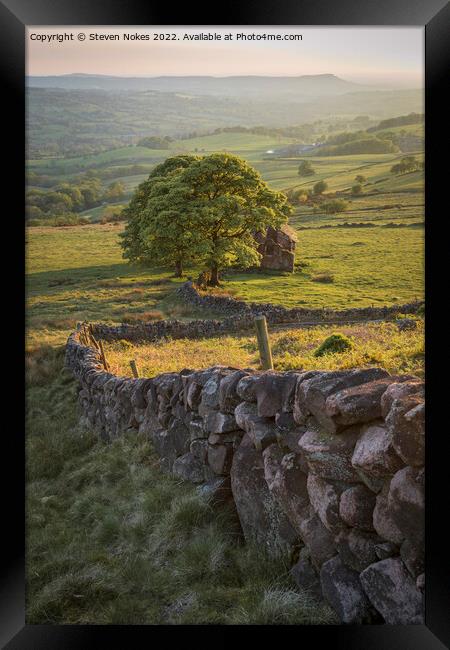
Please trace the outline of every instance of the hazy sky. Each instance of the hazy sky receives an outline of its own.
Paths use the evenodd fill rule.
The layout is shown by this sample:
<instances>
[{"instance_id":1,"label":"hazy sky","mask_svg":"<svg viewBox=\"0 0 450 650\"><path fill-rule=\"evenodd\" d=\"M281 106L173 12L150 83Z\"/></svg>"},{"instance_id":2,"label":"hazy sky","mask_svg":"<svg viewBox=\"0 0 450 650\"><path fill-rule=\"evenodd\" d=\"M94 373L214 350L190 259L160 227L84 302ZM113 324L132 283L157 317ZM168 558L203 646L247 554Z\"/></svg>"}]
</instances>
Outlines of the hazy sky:
<instances>
[{"instance_id":1,"label":"hazy sky","mask_svg":"<svg viewBox=\"0 0 450 650\"><path fill-rule=\"evenodd\" d=\"M92 27L71 25L58 27L27 27L27 75L47 75L79 73L133 76L186 75L287 75L291 76L330 73L352 81L403 87L418 87L423 85L424 50L424 28L347 27L333 28L313 27L184 27ZM302 41L236 41L237 33L252 34L302 34ZM123 34L152 34L157 33L175 33L180 40L123 41ZM221 33L222 41L183 41L183 34L209 33ZM90 34L106 34L119 35L120 41L90 41ZM31 40L35 38L59 36L72 34L73 40ZM233 40L225 41L224 35L233 33ZM85 41L78 40L79 32L85 35Z\"/></svg>"}]
</instances>

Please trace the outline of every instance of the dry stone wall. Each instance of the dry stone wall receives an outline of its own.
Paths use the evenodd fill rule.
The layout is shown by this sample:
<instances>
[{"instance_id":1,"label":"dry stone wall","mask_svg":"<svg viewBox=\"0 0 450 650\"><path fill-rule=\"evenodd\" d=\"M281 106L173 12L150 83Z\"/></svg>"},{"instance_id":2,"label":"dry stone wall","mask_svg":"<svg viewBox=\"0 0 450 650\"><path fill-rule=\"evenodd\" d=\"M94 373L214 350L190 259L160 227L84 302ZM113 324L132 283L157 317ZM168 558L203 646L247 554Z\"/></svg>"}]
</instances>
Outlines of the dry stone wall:
<instances>
[{"instance_id":1,"label":"dry stone wall","mask_svg":"<svg viewBox=\"0 0 450 650\"><path fill-rule=\"evenodd\" d=\"M66 363L79 381L79 398L84 424L94 428L108 441L131 429L148 435L152 440L163 470L198 485L199 489L219 499L233 499L245 539L265 547L271 555L287 554L292 560L292 576L301 588L309 590L318 600L325 599L334 609L343 623L423 624L424 552L424 383L413 376L393 376L383 369L369 368L330 372L261 372L218 366L202 370L187 369L150 378L133 379L115 376L104 369L100 351L86 344L82 326L67 340ZM128 327L109 328L98 324L89 331L106 338L126 338ZM170 325L153 323L150 339Z\"/></svg>"},{"instance_id":2,"label":"dry stone wall","mask_svg":"<svg viewBox=\"0 0 450 650\"><path fill-rule=\"evenodd\" d=\"M381 320L392 318L401 313L415 314L424 306L424 301L416 301L400 305L376 307L353 308L340 310L315 308L288 308L270 303L257 303L242 301L226 296L200 293L192 281L187 281L177 290L180 297L187 303L193 306L211 310L229 317L250 317L249 322L253 323L252 316L264 314L268 322L273 324L301 322L310 323L329 323L347 321Z\"/></svg>"}]
</instances>

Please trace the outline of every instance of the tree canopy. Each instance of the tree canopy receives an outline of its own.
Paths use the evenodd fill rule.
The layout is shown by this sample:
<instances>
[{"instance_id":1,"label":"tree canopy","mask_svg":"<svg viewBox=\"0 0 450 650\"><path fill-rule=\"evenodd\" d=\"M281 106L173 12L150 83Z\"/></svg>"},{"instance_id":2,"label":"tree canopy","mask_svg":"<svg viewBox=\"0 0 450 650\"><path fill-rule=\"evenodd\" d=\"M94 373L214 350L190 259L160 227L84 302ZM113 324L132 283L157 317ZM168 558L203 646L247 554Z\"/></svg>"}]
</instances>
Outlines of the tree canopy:
<instances>
[{"instance_id":1,"label":"tree canopy","mask_svg":"<svg viewBox=\"0 0 450 650\"><path fill-rule=\"evenodd\" d=\"M188 155L171 157L154 169L147 180L139 186L126 211L129 220L122 238L125 258L149 264L159 263L174 266L177 275L182 275L182 265L190 262L203 264L210 270L210 284L218 284L220 270L229 265L238 263L247 266L258 264L260 257L253 234L257 231L265 231L269 225L276 228L284 224L291 209L284 194L271 190L262 179L258 172L239 157L225 153L216 153L203 157Z\"/></svg>"}]
</instances>

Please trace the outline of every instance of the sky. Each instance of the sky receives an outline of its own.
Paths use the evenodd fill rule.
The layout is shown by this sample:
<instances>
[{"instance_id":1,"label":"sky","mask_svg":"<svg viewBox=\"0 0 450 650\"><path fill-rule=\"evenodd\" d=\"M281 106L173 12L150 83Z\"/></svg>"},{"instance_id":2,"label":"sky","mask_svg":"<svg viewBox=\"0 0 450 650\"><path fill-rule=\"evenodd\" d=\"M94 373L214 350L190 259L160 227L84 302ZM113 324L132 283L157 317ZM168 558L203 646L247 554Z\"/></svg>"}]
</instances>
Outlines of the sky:
<instances>
[{"instance_id":1,"label":"sky","mask_svg":"<svg viewBox=\"0 0 450 650\"><path fill-rule=\"evenodd\" d=\"M423 86L424 64L424 27L338 27L259 27L160 27L119 27L72 26L27 27L27 75L55 75L79 73L126 76L195 75L227 76L232 75L260 75L293 76L319 74L334 74L349 81L391 87L415 88ZM237 34L247 35L302 34L302 40L271 41L267 40L237 40ZM222 40L183 40L184 35L204 34L221 34ZM137 34L150 36L150 40L123 41L123 34ZM153 40L154 33L175 34L177 40ZM89 40L91 35L117 35L120 40ZM232 40L225 40L225 34L232 34ZM79 34L85 35L85 40L79 40Z\"/></svg>"}]
</instances>

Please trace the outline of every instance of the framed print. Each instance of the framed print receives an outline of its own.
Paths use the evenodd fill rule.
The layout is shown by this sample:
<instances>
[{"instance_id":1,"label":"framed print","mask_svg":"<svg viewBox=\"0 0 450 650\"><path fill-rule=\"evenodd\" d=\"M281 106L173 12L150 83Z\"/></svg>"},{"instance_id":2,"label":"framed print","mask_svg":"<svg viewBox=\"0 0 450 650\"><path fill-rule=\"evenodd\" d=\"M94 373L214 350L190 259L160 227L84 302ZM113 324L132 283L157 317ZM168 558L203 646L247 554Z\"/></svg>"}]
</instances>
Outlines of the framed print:
<instances>
[{"instance_id":1,"label":"framed print","mask_svg":"<svg viewBox=\"0 0 450 650\"><path fill-rule=\"evenodd\" d=\"M438 293L432 280L445 281L441 199L446 189L445 165L438 157L447 130L441 93L448 73L448 4L394 1L388 7L366 3L292 3L256 8L233 5L221 18L186 6L179 11L119 3L83 5L5 1L1 5L6 148L5 239L20 267L4 280L8 308L25 289L25 386L19 370L7 431L18 432L17 416L23 402L25 435L8 436L4 455L11 472L5 487L7 533L2 584L2 642L6 648L85 648L107 642L142 643L159 633L222 635L299 633L340 648L444 648L449 643L447 553L442 514L446 509L444 439L437 417L445 404L445 382L436 377L448 336L442 314L430 321ZM22 353L22 309L14 329L5 306L9 374Z\"/></svg>"}]
</instances>

